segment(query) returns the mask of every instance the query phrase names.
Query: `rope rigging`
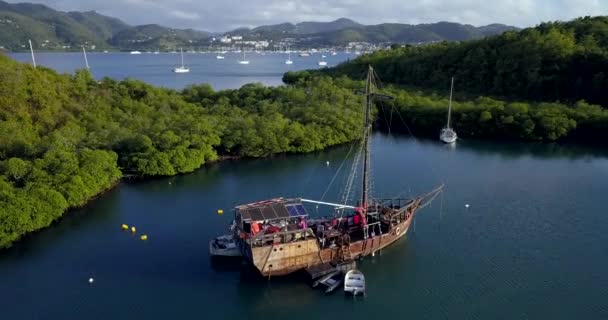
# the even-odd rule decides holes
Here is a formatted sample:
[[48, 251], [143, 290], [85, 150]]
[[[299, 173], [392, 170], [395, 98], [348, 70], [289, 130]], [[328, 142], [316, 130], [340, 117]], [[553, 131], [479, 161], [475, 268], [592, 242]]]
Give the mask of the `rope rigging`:
[[[345, 187], [341, 194], [341, 203], [347, 205], [353, 201], [354, 192], [353, 188], [359, 172], [361, 170], [361, 197], [359, 201], [359, 206], [365, 206], [369, 205], [368, 199], [370, 199], [375, 186], [374, 180], [372, 178], [371, 155], [372, 108], [375, 100], [385, 100], [394, 99], [393, 97], [379, 93], [381, 85], [381, 81], [373, 68], [369, 65], [365, 85], [365, 106], [363, 127], [361, 139], [351, 144], [348, 152], [335, 173], [321, 196], [321, 201], [325, 198], [331, 188], [334, 184], [337, 177], [343, 170], [346, 163], [355, 148], [355, 144], [359, 143], [357, 150], [357, 154], [353, 159], [350, 171], [345, 180]], [[396, 112], [399, 118], [413, 139], [417, 147], [421, 146], [420, 142], [414, 134], [401, 114], [395, 110], [395, 103], [388, 104], [380, 103], [378, 110], [383, 112], [383, 119], [390, 135], [392, 130], [393, 112]], [[420, 208], [428, 206], [437, 196], [442, 190], [444, 183], [442, 182], [440, 187], [425, 195], [420, 198], [424, 200]], [[441, 180], [436, 169], [431, 164], [430, 171], [440, 182]], [[341, 217], [344, 213], [345, 207], [336, 208], [335, 214]], [[385, 201], [396, 200], [403, 196], [404, 192], [393, 198]], [[444, 207], [442, 202], [441, 209]]]

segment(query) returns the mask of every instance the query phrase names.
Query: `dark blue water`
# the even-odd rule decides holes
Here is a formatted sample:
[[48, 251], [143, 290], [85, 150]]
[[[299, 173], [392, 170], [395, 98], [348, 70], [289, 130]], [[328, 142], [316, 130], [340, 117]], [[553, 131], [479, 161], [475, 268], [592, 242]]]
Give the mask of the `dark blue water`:
[[[445, 194], [420, 213], [408, 236], [374, 257], [359, 263], [368, 280], [368, 297], [355, 302], [339, 293], [327, 296], [295, 278], [261, 280], [239, 266], [216, 264], [209, 259], [207, 245], [209, 238], [223, 232], [232, 218], [228, 210], [236, 204], [281, 195], [320, 198], [350, 147], [346, 146], [314, 154], [219, 163], [188, 175], [135, 183], [125, 183], [45, 230], [31, 236], [0, 255], [0, 314], [2, 319], [316, 319], [334, 317], [345, 319], [528, 319], [607, 319], [608, 313], [608, 219], [605, 202], [608, 186], [608, 156], [606, 151], [548, 144], [514, 144], [462, 141], [453, 149], [431, 140], [418, 142], [409, 138], [375, 135], [373, 141], [374, 194], [379, 196], [419, 194], [444, 181], [447, 185]], [[122, 223], [137, 226], [138, 232], [150, 235], [147, 242], [119, 229]], [[325, 200], [336, 201], [343, 175], [337, 175], [336, 186], [328, 190]], [[220, 207], [227, 212], [220, 217], [215, 213]], [[90, 276], [96, 279], [92, 286], [86, 281]]]
[[[224, 60], [218, 60], [215, 53], [184, 53], [184, 64], [191, 69], [189, 74], [176, 74], [172, 72], [173, 68], [181, 63], [180, 53], [169, 53], [132, 55], [128, 53], [104, 53], [94, 52], [87, 54], [90, 69], [94, 77], [99, 79], [107, 76], [115, 79], [132, 78], [142, 80], [155, 85], [179, 89], [191, 84], [210, 83], [215, 90], [238, 88], [246, 83], [259, 82], [272, 86], [282, 84], [282, 77], [285, 72], [306, 69], [313, 69], [320, 68], [317, 64], [321, 57], [318, 53], [308, 57], [300, 57], [296, 54], [292, 54], [293, 65], [287, 65], [283, 62], [289, 57], [283, 53], [268, 53], [264, 54], [252, 52], [247, 54], [246, 58], [251, 61], [249, 65], [240, 65], [237, 61], [242, 58], [242, 54], [236, 53], [226, 53]], [[83, 53], [35, 53], [37, 64], [49, 67], [63, 73], [69, 73], [85, 67], [85, 63]], [[328, 55], [325, 59], [330, 67], [348, 59], [355, 58], [354, 54], [339, 53], [335, 56]], [[31, 55], [27, 53], [11, 53], [11, 57], [18, 61], [31, 63]]]

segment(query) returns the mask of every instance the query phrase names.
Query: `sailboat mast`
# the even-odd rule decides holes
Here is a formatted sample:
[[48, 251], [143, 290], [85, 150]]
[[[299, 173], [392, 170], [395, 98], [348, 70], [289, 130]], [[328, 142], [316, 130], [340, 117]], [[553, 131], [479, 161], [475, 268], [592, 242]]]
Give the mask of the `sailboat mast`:
[[181, 59], [181, 65], [183, 69], [184, 66], [183, 53], [183, 49], [181, 48], [180, 47]]
[[36, 63], [34, 54], [33, 49], [32, 43], [31, 40], [28, 40], [30, 48], [32, 60], [34, 68], [36, 68]]
[[451, 84], [449, 100], [448, 116], [447, 123], [447, 128], [450, 128], [450, 126], [451, 113], [452, 101], [453, 89], [454, 81], [454, 77], [452, 77], [451, 80]]
[[366, 100], [364, 122], [364, 132], [363, 143], [364, 143], [363, 158], [362, 190], [361, 206], [366, 210], [366, 206], [368, 205], [368, 179], [369, 172], [368, 168], [369, 164], [369, 134], [371, 130], [370, 115], [371, 111], [372, 97], [372, 83], [373, 69], [370, 64], [368, 71], [365, 92]]
[[82, 50], [83, 48], [83, 52], [85, 63], [87, 70], [90, 69], [88, 62], [88, 61], [85, 48], [83, 45]]

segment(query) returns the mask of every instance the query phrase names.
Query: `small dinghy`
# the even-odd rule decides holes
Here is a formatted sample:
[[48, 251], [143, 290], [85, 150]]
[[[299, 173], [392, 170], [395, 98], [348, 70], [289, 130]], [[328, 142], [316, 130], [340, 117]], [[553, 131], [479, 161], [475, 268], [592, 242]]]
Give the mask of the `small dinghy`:
[[344, 278], [344, 290], [345, 294], [351, 294], [354, 296], [361, 294], [362, 295], [366, 295], [365, 278], [362, 272], [358, 270], [354, 269], [347, 272]]
[[343, 280], [343, 276], [342, 278], [343, 273], [341, 271], [337, 270], [325, 276], [314, 282], [312, 286], [315, 287], [322, 285], [325, 289], [325, 293], [329, 293], [336, 289], [342, 282]]
[[232, 235], [223, 235], [209, 241], [209, 251], [210, 255], [214, 256], [237, 257], [242, 255]]

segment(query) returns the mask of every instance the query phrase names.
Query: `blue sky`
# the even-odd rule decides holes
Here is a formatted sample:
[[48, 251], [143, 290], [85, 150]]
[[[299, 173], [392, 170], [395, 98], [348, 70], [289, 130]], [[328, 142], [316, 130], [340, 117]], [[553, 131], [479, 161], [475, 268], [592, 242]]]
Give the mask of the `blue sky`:
[[[376, 24], [384, 22], [417, 23], [430, 23], [440, 21], [449, 21], [472, 24], [477, 26], [493, 23], [502, 23], [522, 27], [533, 26], [543, 21], [566, 20], [585, 15], [608, 15], [608, 0], [371, 0], [188, 0], [30, 0], [29, 2], [41, 3], [63, 11], [94, 11], [119, 18], [130, 24], [142, 24], [155, 23], [173, 27], [197, 29], [211, 31], [225, 31], [242, 26], [254, 26], [286, 22], [317, 21], [329, 21], [343, 16], [365, 24]], [[10, 0], [8, 2], [24, 2]]]

